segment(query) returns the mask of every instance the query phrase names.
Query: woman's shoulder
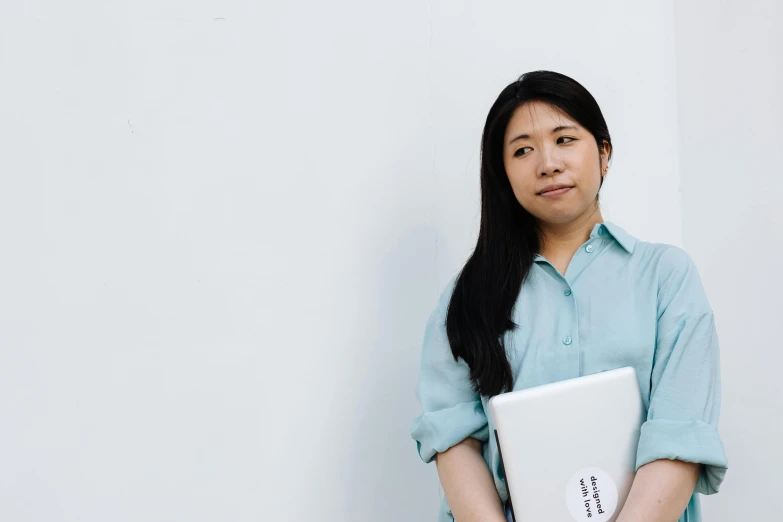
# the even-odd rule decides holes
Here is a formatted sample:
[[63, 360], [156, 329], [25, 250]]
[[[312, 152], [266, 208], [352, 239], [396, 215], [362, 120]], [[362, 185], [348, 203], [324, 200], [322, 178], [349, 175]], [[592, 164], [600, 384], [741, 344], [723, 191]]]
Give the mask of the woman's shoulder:
[[642, 267], [645, 272], [652, 275], [657, 279], [659, 286], [668, 281], [681, 280], [687, 277], [699, 277], [696, 264], [690, 254], [683, 247], [667, 243], [639, 241], [634, 255], [637, 259], [638, 266]]
[[689, 254], [681, 247], [668, 243], [647, 241], [640, 239], [629, 233], [615, 223], [608, 222], [604, 224], [622, 250], [630, 254], [630, 260], [646, 270], [653, 269], [660, 270], [667, 272], [686, 269], [692, 267], [693, 261]]
[[690, 315], [706, 316], [712, 314], [712, 310], [700, 273], [694, 260], [684, 248], [670, 244], [660, 243], [647, 243], [643, 248], [647, 250], [648, 262], [652, 274], [651, 288], [656, 290], [656, 297], [659, 309], [659, 315], [664, 310], [674, 307], [674, 314], [683, 317]]
[[692, 258], [684, 248], [673, 244], [658, 242], [651, 242], [638, 240], [636, 250], [641, 257], [663, 263], [669, 266], [687, 265], [692, 262]]

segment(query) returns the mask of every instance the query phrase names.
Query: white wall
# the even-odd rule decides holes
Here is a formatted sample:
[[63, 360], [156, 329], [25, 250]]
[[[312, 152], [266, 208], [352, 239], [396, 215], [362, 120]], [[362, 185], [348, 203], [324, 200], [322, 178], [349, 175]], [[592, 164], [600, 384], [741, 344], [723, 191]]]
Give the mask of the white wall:
[[774, 0], [757, 0], [748, 4], [733, 0], [719, 3], [700, 1], [678, 3], [675, 16], [682, 183], [684, 245], [696, 260], [716, 315], [716, 323], [722, 346], [723, 401], [720, 428], [729, 459], [729, 470], [720, 494], [704, 499], [705, 521], [781, 520], [783, 497], [779, 491], [783, 433], [783, 395], [780, 390], [780, 369], [783, 365], [778, 333], [783, 285], [780, 270], [783, 188], [781, 169], [783, 162], [783, 100], [783, 73], [780, 68], [783, 37], [780, 27], [783, 16], [783, 4]]
[[413, 394], [424, 324], [444, 283], [462, 264], [473, 245], [478, 224], [478, 146], [485, 115], [498, 92], [524, 70], [553, 69], [575, 77], [595, 95], [605, 114], [617, 148], [604, 196], [607, 217], [648, 240], [681, 243], [675, 67], [671, 2], [586, 4], [578, 1], [541, 5], [517, 2], [281, 2], [91, 1], [18, 0], [3, 3], [0, 13], [0, 244], [0, 521], [276, 520], [285, 521], [434, 520], [439, 488], [434, 467], [421, 464], [407, 430], [418, 408]]

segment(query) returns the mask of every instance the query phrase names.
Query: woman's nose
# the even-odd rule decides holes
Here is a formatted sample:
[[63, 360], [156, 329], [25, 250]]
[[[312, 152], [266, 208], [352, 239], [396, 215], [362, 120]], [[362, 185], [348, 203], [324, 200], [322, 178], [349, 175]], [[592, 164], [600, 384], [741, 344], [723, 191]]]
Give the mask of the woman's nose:
[[542, 149], [543, 161], [540, 168], [540, 176], [551, 176], [558, 173], [562, 173], [564, 169], [563, 163], [558, 150], [554, 147], [545, 147]]

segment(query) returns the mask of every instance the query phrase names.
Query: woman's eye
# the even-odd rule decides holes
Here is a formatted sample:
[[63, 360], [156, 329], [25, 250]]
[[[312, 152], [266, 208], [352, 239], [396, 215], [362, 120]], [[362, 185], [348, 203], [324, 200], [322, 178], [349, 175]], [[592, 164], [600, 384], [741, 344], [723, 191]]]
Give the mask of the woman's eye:
[[[518, 149], [514, 152], [514, 156], [517, 157], [521, 156], [525, 154], [524, 150], [529, 148], [531, 147], [523, 147], [519, 149]], [[563, 143], [569, 143], [572, 141], [576, 141], [576, 138], [562, 136], [557, 139], [560, 140], [571, 140]]]

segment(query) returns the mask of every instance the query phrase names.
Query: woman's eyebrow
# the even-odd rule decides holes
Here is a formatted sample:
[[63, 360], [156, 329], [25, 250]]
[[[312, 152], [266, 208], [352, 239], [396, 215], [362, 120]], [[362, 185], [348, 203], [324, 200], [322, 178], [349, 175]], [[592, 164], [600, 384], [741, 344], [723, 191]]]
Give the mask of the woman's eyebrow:
[[[570, 129], [577, 130], [577, 127], [572, 125], [566, 125], [562, 126], [559, 126], [552, 129], [551, 134], [554, 134], [562, 130]], [[514, 138], [507, 143], [510, 144], [517, 140], [522, 139], [529, 139], [530, 135], [526, 134], [522, 134]]]

